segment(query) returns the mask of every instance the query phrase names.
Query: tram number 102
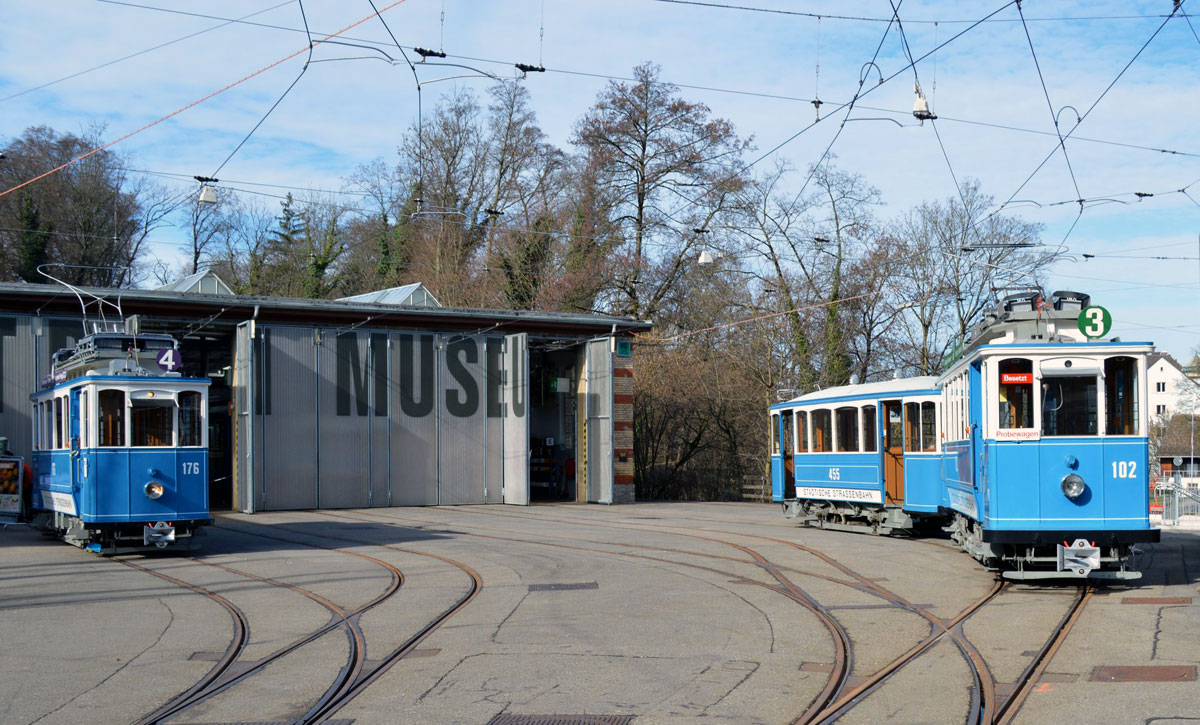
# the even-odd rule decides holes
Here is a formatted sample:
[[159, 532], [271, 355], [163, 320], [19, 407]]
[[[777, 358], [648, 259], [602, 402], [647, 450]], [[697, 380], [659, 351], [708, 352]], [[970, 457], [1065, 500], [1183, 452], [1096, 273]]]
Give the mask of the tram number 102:
[[1112, 461], [1112, 474], [1114, 478], [1123, 479], [1131, 479], [1136, 477], [1137, 461]]

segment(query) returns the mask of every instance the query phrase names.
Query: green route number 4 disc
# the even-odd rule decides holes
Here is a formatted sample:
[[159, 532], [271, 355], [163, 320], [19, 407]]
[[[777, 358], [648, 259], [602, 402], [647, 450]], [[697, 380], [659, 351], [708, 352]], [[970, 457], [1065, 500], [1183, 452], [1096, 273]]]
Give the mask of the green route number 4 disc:
[[1090, 306], [1082, 309], [1077, 319], [1079, 330], [1090, 339], [1100, 338], [1105, 336], [1110, 331], [1112, 324], [1111, 314], [1102, 306]]

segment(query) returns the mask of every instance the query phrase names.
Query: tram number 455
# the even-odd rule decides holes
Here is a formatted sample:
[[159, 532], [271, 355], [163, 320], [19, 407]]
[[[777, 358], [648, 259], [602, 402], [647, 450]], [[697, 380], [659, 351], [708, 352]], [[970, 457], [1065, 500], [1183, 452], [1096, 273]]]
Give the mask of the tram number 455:
[[1114, 478], [1131, 479], [1136, 477], [1137, 461], [1114, 461], [1112, 464], [1112, 474]]
[[828, 478], [835, 481], [840, 480], [840, 468], [828, 468]]

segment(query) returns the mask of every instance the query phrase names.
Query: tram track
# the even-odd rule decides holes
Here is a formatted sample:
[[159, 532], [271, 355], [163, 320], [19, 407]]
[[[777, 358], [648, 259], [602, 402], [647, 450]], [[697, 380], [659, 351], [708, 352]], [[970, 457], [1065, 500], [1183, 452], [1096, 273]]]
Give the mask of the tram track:
[[[663, 533], [695, 539], [732, 547], [746, 554], [750, 558], [732, 562], [753, 564], [775, 580], [776, 584], [746, 580], [795, 601], [812, 612], [828, 631], [833, 642], [834, 652], [830, 675], [824, 686], [802, 714], [791, 720], [798, 723], [818, 722], [836, 701], [843, 710], [847, 699], [861, 695], [864, 686], [857, 687], [848, 695], [844, 692], [854, 664], [852, 641], [846, 629], [828, 609], [789, 579], [783, 572], [796, 570], [773, 561], [751, 548], [729, 540], [647, 526], [623, 527], [605, 523], [560, 520], [564, 523], [578, 524], [583, 523], [605, 528], [623, 528], [634, 531]], [[889, 674], [949, 634], [964, 652], [971, 647], [939, 619], [832, 559], [825, 557], [826, 561], [854, 578], [849, 581], [807, 572], [796, 572], [802, 575], [813, 576], [881, 598], [899, 608], [921, 613], [940, 629], [907, 653], [907, 659], [895, 661], [885, 669]], [[735, 572], [633, 553], [621, 554], [677, 566], [692, 567], [732, 577], [744, 578]], [[392, 517], [374, 511], [371, 515], [321, 512], [325, 516], [361, 522], [400, 521]], [[474, 537], [500, 539], [517, 543], [568, 548], [594, 553], [596, 549], [585, 547], [567, 547], [542, 540], [491, 536], [475, 533], [467, 533]], [[1000, 587], [998, 582], [995, 588], [956, 619], [955, 624], [969, 616], [998, 592]], [[697, 557], [729, 559], [725, 557], [688, 550], [655, 548]], [[563, 536], [585, 544], [609, 543]], [[644, 548], [642, 544], [616, 544], [620, 546]], [[991, 682], [987, 675], [979, 675], [979, 682]], [[522, 518], [513, 512], [506, 515]]]
[[[365, 666], [365, 645], [357, 651], [361, 653], [350, 676], [343, 678], [326, 692], [297, 722], [308, 723], [322, 722], [343, 708], [396, 664], [407, 656], [449, 619], [464, 609], [479, 594], [483, 586], [483, 578], [469, 566], [440, 555], [362, 539], [354, 539], [332, 534], [319, 534], [318, 537], [350, 544], [372, 546], [413, 555], [431, 558], [453, 566], [466, 573], [470, 580], [468, 591], [448, 606], [402, 643], [368, 666]], [[294, 540], [246, 530], [240, 526], [230, 526], [226, 524], [226, 528], [248, 534], [297, 544]], [[298, 532], [285, 525], [272, 525], [272, 530], [290, 531], [311, 539], [312, 533]], [[306, 543], [307, 545], [339, 551], [339, 549]], [[370, 607], [364, 607], [356, 616]]]
[[322, 596], [291, 584], [191, 556], [188, 561], [225, 571], [235, 575], [293, 591], [325, 607], [333, 615], [330, 622], [278, 649], [252, 664], [239, 670], [235, 665], [248, 643], [250, 628], [244, 613], [224, 597], [209, 589], [122, 559], [114, 559], [121, 563], [205, 595], [238, 614], [234, 641], [223, 657], [200, 681], [137, 722], [141, 725], [163, 722], [212, 699], [249, 679], [266, 668], [340, 627], [346, 628], [349, 647], [348, 662], [341, 670], [336, 680], [318, 700], [319, 707], [334, 700], [354, 683], [365, 662], [365, 642], [358, 620], [359, 616], [395, 595], [404, 582], [403, 573], [396, 567], [376, 558], [334, 548], [309, 545], [314, 547], [360, 558], [380, 566], [391, 573], [391, 581], [381, 594], [360, 607], [347, 611]]
[[[832, 673], [822, 692], [794, 722], [833, 722], [866, 700], [894, 675], [947, 636], [961, 653], [974, 681], [967, 721], [975, 723], [1010, 722], [1033, 687], [1086, 602], [1086, 596], [1081, 595], [1016, 682], [1007, 696], [997, 695], [997, 685], [982, 651], [967, 638], [962, 629], [963, 623], [1007, 590], [1010, 584], [997, 579], [989, 591], [948, 621], [883, 587], [821, 551], [783, 539], [738, 532], [710, 532], [730, 536], [757, 539], [790, 547], [814, 556], [850, 577], [853, 582], [822, 576], [826, 580], [849, 585], [878, 597], [927, 620], [934, 631], [926, 638], [852, 688], [844, 689], [852, 664], [852, 647], [847, 646], [845, 660], [841, 655], [843, 646], [838, 646]], [[560, 523], [659, 533], [706, 540], [735, 547], [744, 552], [772, 576], [782, 569], [797, 570], [778, 565], [737, 542], [680, 531], [654, 524], [603, 522], [569, 517], [555, 520]], [[777, 586], [756, 582], [761, 586], [805, 604], [819, 605], [784, 578]], [[677, 552], [698, 556], [714, 556], [687, 550], [673, 549]], [[845, 630], [838, 624], [830, 631], [836, 642], [842, 635], [832, 633], [838, 629]], [[543, 541], [507, 539], [532, 544], [547, 544]], [[504, 512], [507, 517], [529, 518], [515, 512]], [[657, 561], [681, 562], [648, 557]], [[393, 517], [379, 516], [385, 521]], [[546, 521], [544, 514], [536, 517]]]

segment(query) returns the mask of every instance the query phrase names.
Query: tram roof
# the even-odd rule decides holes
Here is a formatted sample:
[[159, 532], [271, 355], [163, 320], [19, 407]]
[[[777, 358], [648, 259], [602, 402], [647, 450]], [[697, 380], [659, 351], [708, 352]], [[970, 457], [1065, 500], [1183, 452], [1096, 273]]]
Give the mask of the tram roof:
[[[135, 314], [189, 321], [211, 319], [217, 324], [229, 325], [254, 318], [265, 324], [291, 324], [311, 326], [353, 326], [364, 329], [425, 329], [463, 332], [496, 330], [495, 334], [529, 333], [533, 334], [595, 336], [650, 329], [653, 323], [615, 315], [398, 305], [351, 298], [339, 300], [309, 299], [152, 290], [80, 287], [89, 292], [113, 301], [119, 297], [125, 316]], [[59, 285], [28, 283], [0, 283], [0, 311], [21, 313], [37, 308], [44, 315], [81, 316], [81, 310], [74, 295]]]
[[808, 393], [777, 405], [799, 404], [877, 398], [895, 394], [937, 391], [937, 376], [917, 376], [919, 377], [901, 378], [877, 382], [838, 386]]

